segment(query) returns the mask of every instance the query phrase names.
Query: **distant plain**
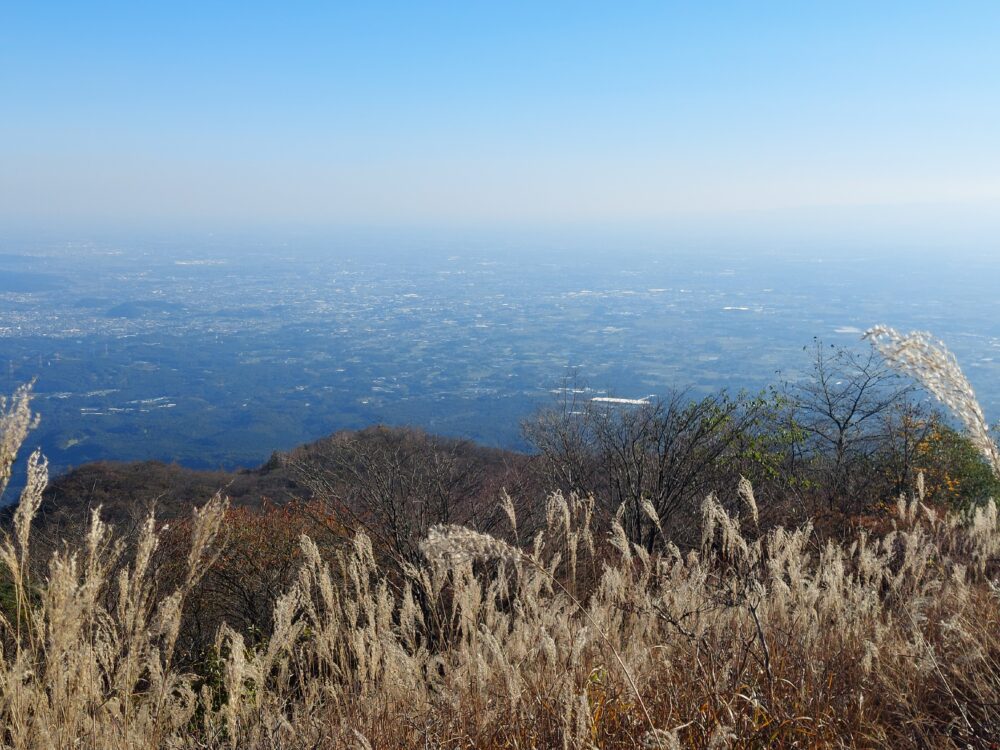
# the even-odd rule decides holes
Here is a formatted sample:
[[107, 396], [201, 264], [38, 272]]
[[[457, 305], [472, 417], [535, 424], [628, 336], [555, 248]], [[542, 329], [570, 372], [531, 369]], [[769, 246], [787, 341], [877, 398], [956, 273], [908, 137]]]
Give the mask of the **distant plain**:
[[253, 246], [207, 241], [3, 243], [0, 247], [0, 371], [5, 392], [33, 378], [41, 426], [31, 437], [58, 471], [93, 460], [160, 459], [202, 469], [258, 465], [270, 454], [335, 431], [380, 423], [407, 424], [504, 448], [524, 449], [518, 424], [571, 378], [591, 389], [585, 395], [636, 398], [682, 388], [697, 394], [721, 388], [757, 390], [796, 377], [809, 365], [808, 348], [816, 337], [835, 345], [860, 346], [861, 331], [877, 323], [932, 331], [956, 351], [993, 422], [1000, 414], [1000, 298], [994, 293], [1000, 262], [981, 259], [943, 264], [907, 254], [727, 250], [534, 247], [452, 243], [396, 253], [390, 248], [282, 244]]

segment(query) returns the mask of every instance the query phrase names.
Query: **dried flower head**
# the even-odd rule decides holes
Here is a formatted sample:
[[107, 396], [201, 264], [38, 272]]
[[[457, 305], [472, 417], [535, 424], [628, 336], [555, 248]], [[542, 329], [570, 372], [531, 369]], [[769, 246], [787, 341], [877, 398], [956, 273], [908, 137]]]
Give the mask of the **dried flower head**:
[[499, 539], [458, 525], [444, 524], [431, 527], [426, 538], [420, 545], [421, 550], [428, 559], [434, 561], [446, 561], [450, 563], [477, 560], [495, 560], [516, 563], [521, 559], [521, 552], [514, 547]]

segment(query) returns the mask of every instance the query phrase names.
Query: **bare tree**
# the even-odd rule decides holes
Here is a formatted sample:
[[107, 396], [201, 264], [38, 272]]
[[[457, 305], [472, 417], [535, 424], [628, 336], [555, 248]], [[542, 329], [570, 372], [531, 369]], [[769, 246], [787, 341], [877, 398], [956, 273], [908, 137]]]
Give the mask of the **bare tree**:
[[498, 477], [507, 476], [507, 453], [479, 447], [469, 441], [433, 436], [416, 429], [396, 429], [379, 426], [356, 432], [340, 433], [294, 452], [288, 461], [294, 476], [311, 491], [313, 497], [332, 506], [333, 514], [346, 525], [365, 529], [394, 580], [407, 580], [427, 626], [426, 637], [430, 643], [456, 628], [465, 627], [413, 571], [426, 564], [419, 545], [434, 524], [457, 524], [488, 533], [504, 514], [499, 505]]
[[925, 404], [915, 400], [904, 399], [885, 412], [882, 418], [882, 433], [884, 438], [878, 450], [876, 464], [882, 476], [883, 483], [880, 494], [886, 497], [895, 497], [913, 490], [916, 485], [917, 474], [921, 471], [929, 439], [945, 427], [942, 415], [933, 412]]
[[563, 380], [551, 404], [539, 410], [521, 424], [522, 436], [537, 452], [536, 473], [549, 490], [558, 489], [567, 492], [576, 492], [582, 495], [599, 495], [603, 490], [600, 463], [597, 459], [594, 423], [592, 419], [593, 406], [588, 387], [574, 374]]
[[290, 457], [289, 464], [294, 474], [316, 497], [335, 504], [340, 517], [364, 528], [380, 547], [399, 563], [414, 563], [420, 560], [418, 544], [433, 524], [458, 523], [487, 531], [498, 514], [484, 496], [487, 474], [484, 458], [471, 443], [429, 435], [418, 430], [394, 429], [379, 426], [355, 433], [341, 433], [302, 449]]
[[672, 538], [683, 539], [694, 518], [694, 513], [705, 495], [714, 490], [735, 488], [742, 464], [741, 458], [760, 412], [760, 402], [744, 397], [731, 398], [722, 392], [696, 401], [683, 392], [633, 403], [586, 400], [578, 388], [571, 397], [563, 394], [553, 407], [543, 410], [523, 424], [523, 434], [536, 449], [541, 468], [564, 490], [594, 495], [608, 514], [622, 508], [622, 521], [629, 539], [652, 549], [660, 536], [653, 515]]
[[875, 455], [884, 447], [894, 428], [893, 418], [901, 416], [914, 388], [889, 367], [874, 349], [859, 350], [831, 346], [816, 339], [813, 362], [807, 377], [785, 386], [796, 424], [802, 432], [801, 452], [815, 476], [815, 484], [821, 488], [828, 506], [856, 504], [872, 491], [866, 480]]

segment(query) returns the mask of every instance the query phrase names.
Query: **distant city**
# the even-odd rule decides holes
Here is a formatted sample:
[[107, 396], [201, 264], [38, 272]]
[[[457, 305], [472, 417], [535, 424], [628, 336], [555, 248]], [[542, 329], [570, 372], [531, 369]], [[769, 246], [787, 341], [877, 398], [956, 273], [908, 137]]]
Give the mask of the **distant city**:
[[519, 424], [570, 380], [596, 399], [635, 401], [678, 388], [696, 395], [721, 388], [757, 390], [798, 376], [807, 367], [814, 336], [834, 345], [861, 346], [861, 332], [875, 323], [929, 330], [947, 341], [977, 388], [991, 421], [1000, 417], [1000, 299], [995, 291], [1000, 263], [956, 263], [943, 268], [914, 258], [800, 257], [794, 252], [634, 252], [605, 248], [602, 253], [516, 251], [478, 244], [473, 252], [452, 248], [398, 254], [281, 247], [253, 251], [215, 244], [59, 243], [40, 245], [0, 243], [0, 356], [5, 392], [35, 378], [36, 408], [43, 420], [29, 442], [44, 449], [56, 471], [93, 460], [159, 459], [204, 468], [257, 465], [276, 451], [337, 431], [379, 423], [412, 425], [501, 447], [523, 448]]

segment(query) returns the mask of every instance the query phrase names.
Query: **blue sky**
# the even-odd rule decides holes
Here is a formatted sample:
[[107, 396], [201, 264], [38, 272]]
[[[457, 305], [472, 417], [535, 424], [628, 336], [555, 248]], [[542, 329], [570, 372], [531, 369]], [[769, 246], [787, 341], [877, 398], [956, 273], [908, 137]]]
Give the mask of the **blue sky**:
[[311, 225], [661, 225], [709, 223], [750, 216], [752, 223], [869, 221], [884, 213], [896, 227], [933, 220], [992, 232], [1000, 218], [1000, 2], [826, 2], [536, 3], [10, 3], [0, 15], [0, 219], [7, 223], [200, 226]]

